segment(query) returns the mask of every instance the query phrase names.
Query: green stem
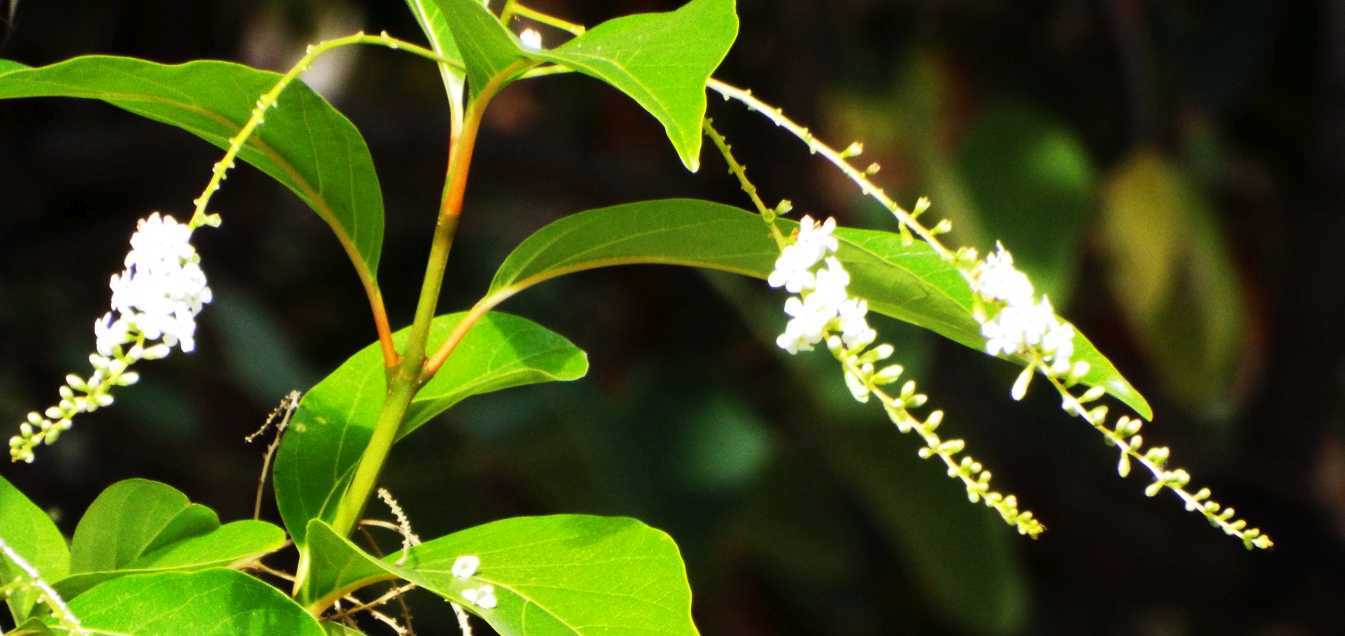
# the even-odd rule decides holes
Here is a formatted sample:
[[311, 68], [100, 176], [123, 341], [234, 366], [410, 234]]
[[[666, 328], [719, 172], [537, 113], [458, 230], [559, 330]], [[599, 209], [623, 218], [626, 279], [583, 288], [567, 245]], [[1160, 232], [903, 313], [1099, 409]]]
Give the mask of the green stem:
[[421, 369], [426, 356], [426, 344], [440, 293], [448, 259], [456, 232], [476, 137], [480, 126], [482, 112], [489, 97], [469, 105], [462, 133], [453, 143], [444, 194], [413, 324], [398, 367], [391, 377], [388, 395], [379, 414], [371, 440], [362, 455], [355, 473], [338, 506], [332, 526], [337, 533], [344, 536], [352, 531], [377, 481], [411, 400], [422, 384]]
[[[281, 95], [322, 54], [340, 47], [363, 44], [383, 46], [396, 50], [400, 50], [461, 69], [461, 63], [441, 57], [429, 49], [392, 37], [384, 31], [375, 37], [358, 31], [351, 35], [324, 41], [308, 47], [304, 56], [297, 62], [265, 93], [258, 100], [249, 118], [229, 141], [225, 155], [213, 166], [211, 177], [201, 194], [194, 200], [195, 208], [188, 225], [193, 230], [203, 225], [217, 225], [219, 216], [207, 213], [207, 205], [220, 188], [229, 170], [233, 168], [243, 147], [263, 122], [266, 111], [276, 106]], [[358, 258], [352, 256], [367, 295], [386, 366], [391, 369], [398, 361], [391, 337], [391, 329], [383, 299], [373, 275], [365, 270]]]
[[746, 174], [746, 166], [740, 164], [732, 153], [731, 146], [723, 135], [717, 131], [708, 117], [703, 122], [703, 128], [705, 133], [712, 141], [721, 153], [731, 173], [737, 177], [741, 188], [748, 196], [767, 225], [779, 249], [783, 250], [788, 242], [774, 222], [775, 213], [766, 206], [760, 196], [757, 188], [748, 178]]
[[576, 36], [584, 34], [586, 30], [584, 26], [564, 20], [540, 11], [535, 10], [512, 0], [506, 4], [505, 12], [501, 16], [501, 21], [508, 26], [508, 20], [516, 15], [549, 26], [568, 32]]

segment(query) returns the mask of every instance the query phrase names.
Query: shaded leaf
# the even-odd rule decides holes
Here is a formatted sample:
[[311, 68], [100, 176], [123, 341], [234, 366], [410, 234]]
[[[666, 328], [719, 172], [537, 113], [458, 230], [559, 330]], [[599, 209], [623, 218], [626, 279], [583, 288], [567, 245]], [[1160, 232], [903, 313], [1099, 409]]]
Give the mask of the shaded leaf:
[[324, 636], [324, 630], [315, 619], [277, 589], [255, 578], [234, 570], [213, 569], [192, 573], [169, 572], [126, 576], [99, 585], [69, 602], [71, 609], [85, 627], [96, 632], [131, 635], [158, 636], [165, 634], [227, 634], [231, 636], [270, 636], [280, 634], [299, 636]]
[[[678, 547], [668, 535], [633, 519], [576, 515], [509, 518], [451, 534], [411, 548], [403, 566], [396, 565], [400, 552], [380, 561], [366, 554], [318, 520], [310, 526], [315, 577], [319, 561], [332, 565], [346, 575], [323, 579], [331, 588], [325, 597], [391, 577], [407, 580], [461, 606], [485, 620], [499, 633], [507, 635], [653, 633], [697, 634], [691, 615], [691, 593]], [[464, 589], [492, 585], [499, 603], [493, 610], [475, 606], [462, 595]], [[473, 577], [463, 580], [451, 574], [456, 558], [467, 554], [478, 556], [482, 563]]]
[[[520, 244], [503, 262], [492, 282], [488, 293], [503, 299], [531, 286], [562, 275], [603, 267], [636, 264], [661, 264], [708, 268], [764, 279], [772, 269], [778, 251], [759, 217], [740, 209], [711, 202], [686, 199], [668, 199], [627, 204], [569, 215], [544, 227]], [[986, 344], [972, 315], [972, 293], [958, 271], [920, 241], [905, 246], [897, 233], [844, 228], [837, 230], [841, 245], [838, 256], [852, 276], [851, 292], [867, 299], [872, 310], [933, 331], [981, 352]], [[1075, 334], [1075, 359], [1089, 362], [1091, 369], [1083, 382], [1101, 387], [1148, 419], [1153, 415], [1148, 403], [1082, 333]], [[793, 221], [782, 221], [786, 234], [794, 227]]]
[[[277, 455], [274, 476], [278, 507], [288, 529], [301, 546], [309, 519], [322, 518], [329, 497], [339, 487], [367, 444], [386, 392], [385, 369], [379, 347], [374, 343], [353, 356], [304, 396]], [[566, 339], [526, 319], [496, 312], [485, 315], [463, 340], [435, 377], [420, 390], [408, 409], [399, 437], [403, 437], [466, 397], [533, 383], [576, 380], [587, 373], [587, 356]], [[436, 318], [431, 325], [429, 343], [431, 350], [444, 340], [465, 314], [461, 312]], [[410, 330], [394, 333], [394, 340], [402, 347]]]
[[[1082, 229], [1096, 209], [1093, 192], [1096, 184], [1095, 170], [1080, 140], [1071, 130], [1038, 109], [1024, 104], [1004, 102], [993, 105], [976, 123], [958, 149], [957, 162], [964, 185], [978, 208], [980, 222], [986, 234], [1003, 242], [1013, 252], [1016, 265], [1030, 276], [1039, 292], [1048, 293], [1057, 306], [1063, 306], [1077, 267]], [[984, 252], [994, 248], [993, 243], [976, 246]]]
[[[0, 539], [25, 560], [49, 583], [66, 575], [70, 566], [70, 553], [64, 537], [48, 515], [0, 475]], [[32, 610], [38, 594], [28, 590], [20, 590], [5, 597], [16, 624], [22, 623]], [[4, 584], [23, 574], [22, 570], [0, 555], [0, 584]]]
[[1237, 270], [1217, 222], [1203, 193], [1180, 167], [1152, 151], [1141, 151], [1120, 166], [1107, 184], [1104, 239], [1111, 266], [1111, 285], [1131, 326], [1142, 335], [1138, 340], [1170, 393], [1188, 407], [1216, 416], [1227, 412], [1236, 399], [1237, 378], [1246, 342], [1245, 304], [1237, 278]]
[[[348, 119], [301, 82], [294, 83], [281, 96], [276, 107], [268, 112], [265, 121], [238, 155], [290, 189], [310, 206], [333, 230], [364, 281], [373, 281], [380, 258], [384, 225], [382, 195], [369, 151], [360, 133]], [[281, 75], [227, 62], [197, 61], [179, 65], [164, 65], [133, 58], [87, 55], [48, 66], [8, 72], [0, 83], [0, 99], [31, 97], [67, 97], [99, 99], [130, 112], [183, 129], [223, 149], [230, 139], [247, 121], [260, 96], [273, 87]], [[208, 174], [201, 169], [202, 185]]]

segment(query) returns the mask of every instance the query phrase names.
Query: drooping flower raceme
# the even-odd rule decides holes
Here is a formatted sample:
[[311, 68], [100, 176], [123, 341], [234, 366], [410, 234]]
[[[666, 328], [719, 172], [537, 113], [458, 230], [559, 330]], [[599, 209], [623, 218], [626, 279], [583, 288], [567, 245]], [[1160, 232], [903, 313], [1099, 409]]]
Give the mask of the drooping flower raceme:
[[157, 212], [139, 221], [124, 262], [125, 270], [111, 277], [111, 310], [93, 323], [97, 351], [88, 357], [94, 370], [88, 379], [71, 373], [59, 390], [61, 401], [41, 413], [31, 412], [20, 428], [20, 434], [8, 440], [12, 461], [34, 462], [34, 449], [40, 444], [53, 444], [63, 431], [69, 430], [73, 416], [113, 404], [111, 392], [114, 387], [135, 384], [140, 376], [129, 368], [139, 361], [166, 358], [175, 346], [186, 353], [195, 349], [196, 315], [213, 299], [196, 250], [191, 243], [192, 227]]
[[810, 350], [823, 341], [842, 368], [845, 382], [855, 400], [865, 403], [875, 396], [900, 432], [917, 434], [924, 443], [919, 455], [926, 459], [937, 457], [944, 462], [949, 476], [961, 479], [972, 502], [983, 501], [1023, 534], [1037, 537], [1045, 528], [1030, 511], [1019, 509], [1016, 498], [990, 489], [990, 473], [981, 463], [962, 453], [965, 445], [961, 439], [943, 439], [936, 432], [943, 420], [943, 411], [935, 410], [922, 420], [910, 411], [923, 406], [928, 398], [916, 390], [915, 381], [906, 381], [898, 392], [883, 388], [899, 380], [904, 368], [896, 364], [881, 364], [893, 355], [894, 349], [889, 343], [874, 344], [879, 334], [867, 323], [868, 301], [849, 295], [850, 276], [837, 256], [839, 241], [835, 234], [836, 222], [830, 218], [820, 223], [805, 215], [793, 242], [784, 246], [767, 281], [772, 287], [783, 288], [792, 295], [784, 303], [784, 312], [790, 317], [783, 332], [777, 339], [777, 345], [791, 354]]

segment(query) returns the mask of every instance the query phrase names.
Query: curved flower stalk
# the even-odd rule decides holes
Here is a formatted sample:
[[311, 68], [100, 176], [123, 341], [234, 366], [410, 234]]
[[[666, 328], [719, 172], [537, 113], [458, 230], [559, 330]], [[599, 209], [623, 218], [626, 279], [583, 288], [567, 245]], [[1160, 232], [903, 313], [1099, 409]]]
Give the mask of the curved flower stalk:
[[898, 382], [904, 370], [901, 365], [885, 363], [894, 353], [893, 345], [877, 342], [878, 334], [867, 322], [868, 302], [848, 294], [849, 275], [835, 255], [839, 247], [834, 218], [819, 222], [805, 215], [795, 236], [786, 239], [773, 222], [777, 215], [789, 212], [788, 200], [773, 208], [767, 208], [723, 137], [708, 120], [703, 127], [768, 225], [781, 250], [767, 283], [791, 293], [783, 308], [790, 319], [775, 343], [790, 354], [811, 350], [823, 342], [840, 365], [850, 394], [862, 404], [876, 397], [900, 433], [916, 433], [925, 445], [917, 452], [922, 459], [939, 458], [946, 467], [948, 476], [962, 481], [969, 501], [988, 505], [1020, 533], [1036, 539], [1046, 528], [1031, 511], [1019, 509], [1017, 497], [991, 489], [992, 473], [970, 455], [961, 455], [966, 445], [962, 439], [942, 439], [937, 432], [944, 418], [943, 410], [934, 410], [922, 419], [911, 412], [926, 405], [928, 396], [918, 392], [916, 382], [908, 379], [897, 392], [887, 389]]
[[1072, 390], [1089, 369], [1085, 361], [1072, 361], [1074, 328], [1057, 318], [1046, 295], [1036, 297], [1028, 277], [1014, 267], [1012, 255], [999, 243], [995, 251], [978, 261], [972, 248], [964, 248], [958, 251], [958, 266], [972, 288], [977, 305], [974, 315], [981, 324], [988, 354], [1014, 356], [1028, 362], [1011, 389], [1013, 398], [1018, 401], [1025, 395], [1032, 377], [1040, 371], [1061, 396], [1063, 410], [1079, 417], [1104, 436], [1106, 443], [1119, 449], [1118, 474], [1123, 478], [1129, 475], [1133, 463], [1138, 463], [1149, 471], [1153, 480], [1144, 492], [1151, 498], [1167, 488], [1183, 501], [1187, 510], [1200, 512], [1213, 526], [1242, 541], [1246, 548], [1268, 549], [1274, 545], [1270, 537], [1236, 516], [1236, 510], [1212, 500], [1209, 488], [1188, 491], [1191, 475], [1182, 468], [1167, 469], [1170, 449], [1158, 445], [1143, 451], [1142, 421], [1123, 415], [1110, 428], [1107, 424], [1108, 406], [1086, 406], [1097, 401], [1106, 393], [1101, 386], [1092, 387], [1077, 395]]
[[111, 277], [111, 310], [95, 321], [96, 351], [88, 357], [94, 370], [87, 378], [71, 373], [59, 389], [60, 401], [41, 412], [31, 412], [20, 426], [19, 434], [9, 439], [11, 461], [33, 462], [38, 445], [50, 445], [72, 426], [72, 420], [81, 413], [89, 413], [112, 404], [114, 388], [135, 385], [140, 375], [131, 368], [139, 361], [166, 358], [176, 347], [185, 353], [195, 350], [196, 315], [213, 299], [198, 254], [190, 239], [195, 226], [180, 223], [170, 215], [155, 212], [138, 222], [122, 272]]
[[[972, 315], [980, 322], [988, 354], [1020, 360], [1026, 364], [1010, 391], [1015, 400], [1023, 398], [1033, 377], [1040, 371], [1061, 396], [1064, 411], [1080, 417], [1103, 436], [1107, 444], [1120, 449], [1118, 473], [1125, 478], [1134, 462], [1146, 467], [1154, 480], [1144, 491], [1150, 497], [1169, 489], [1191, 510], [1201, 513], [1213, 526], [1240, 540], [1249, 549], [1267, 549], [1275, 545], [1269, 536], [1236, 516], [1236, 511], [1212, 500], [1208, 487], [1189, 492], [1190, 474], [1184, 470], [1167, 468], [1170, 451], [1167, 447], [1152, 447], [1142, 452], [1141, 420], [1123, 415], [1111, 426], [1107, 426], [1107, 406], [1086, 406], [1101, 399], [1106, 390], [1094, 386], [1076, 395], [1075, 388], [1089, 370], [1086, 361], [1072, 361], [1074, 328], [1057, 316], [1046, 295], [1035, 296], [1030, 279], [1014, 267], [1011, 255], [1001, 244], [982, 260], [973, 248], [949, 249], [937, 237], [952, 230], [947, 218], [930, 227], [923, 225], [918, 218], [931, 207], [923, 197], [911, 211], [903, 208], [870, 179], [880, 170], [877, 163], [860, 170], [850, 162], [863, 151], [859, 141], [839, 151], [817, 138], [810, 130], [787, 117], [781, 109], [767, 104], [748, 91], [711, 78], [708, 88], [759, 113], [806, 144], [810, 152], [824, 157], [859, 187], [863, 194], [879, 202], [896, 218], [902, 236], [908, 240], [924, 239], [939, 256], [956, 265], [973, 290], [976, 302]], [[727, 153], [723, 139], [707, 125], [707, 134]], [[742, 167], [731, 161], [731, 169], [740, 172]], [[740, 182], [745, 182], [745, 173], [740, 173]]]
[[900, 364], [883, 364], [895, 351], [890, 343], [875, 344], [878, 334], [867, 322], [867, 301], [848, 294], [849, 275], [835, 255], [839, 243], [832, 233], [837, 225], [832, 217], [820, 223], [804, 215], [794, 241], [783, 249], [767, 282], [773, 287], [782, 287], [791, 294], [783, 308], [791, 318], [776, 344], [791, 354], [810, 350], [823, 341], [843, 370], [845, 382], [855, 400], [865, 404], [875, 396], [901, 433], [915, 432], [925, 444], [919, 451], [921, 459], [940, 458], [947, 468], [948, 477], [961, 480], [971, 503], [983, 502], [1022, 534], [1035, 538], [1046, 528], [1030, 511], [1020, 509], [1016, 498], [990, 489], [991, 472], [969, 455], [957, 456], [966, 448], [963, 439], [942, 439], [937, 432], [945, 414], [936, 409], [921, 420], [910, 411], [927, 403], [927, 395], [918, 392], [914, 380], [905, 381], [898, 393], [885, 388], [898, 382], [904, 370]]
[[0, 541], [0, 561], [6, 560], [12, 563], [23, 573], [23, 577], [16, 578], [9, 583], [0, 587], [0, 596], [7, 597], [15, 591], [28, 588], [37, 592], [39, 601], [46, 604], [53, 615], [68, 633], [80, 636], [90, 634], [82, 626], [80, 620], [73, 613], [55, 589], [41, 577], [38, 571], [1, 538]]

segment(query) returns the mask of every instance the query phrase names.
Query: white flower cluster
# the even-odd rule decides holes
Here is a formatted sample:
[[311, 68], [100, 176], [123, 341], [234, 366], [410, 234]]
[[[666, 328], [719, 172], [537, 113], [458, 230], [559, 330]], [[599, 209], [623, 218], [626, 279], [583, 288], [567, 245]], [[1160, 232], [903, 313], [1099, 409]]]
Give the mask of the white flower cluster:
[[846, 383], [855, 399], [861, 402], [867, 401], [873, 386], [894, 382], [901, 373], [901, 366], [894, 365], [878, 370], [874, 364], [891, 356], [894, 348], [886, 343], [871, 347], [877, 338], [877, 333], [867, 322], [868, 304], [864, 299], [849, 296], [850, 276], [835, 254], [840, 246], [834, 234], [836, 223], [832, 217], [821, 223], [806, 215], [801, 221], [797, 238], [782, 250], [768, 279], [769, 284], [795, 294], [786, 300], [783, 310], [791, 317], [783, 333], [777, 339], [777, 345], [792, 354], [813, 349], [815, 345], [824, 341], [835, 357], [843, 363]]
[[836, 223], [832, 217], [820, 224], [808, 216], [803, 216], [795, 241], [783, 249], [768, 279], [771, 287], [783, 287], [794, 296], [787, 299], [783, 310], [791, 317], [784, 332], [777, 339], [777, 345], [792, 354], [811, 350], [830, 335], [839, 332], [838, 341], [849, 349], [860, 349], [872, 343], [878, 334], [866, 322], [867, 304], [863, 299], [851, 298], [848, 293], [849, 275], [839, 260], [833, 256], [840, 245], [834, 234]]
[[[498, 605], [493, 585], [486, 584], [481, 586], [463, 590], [462, 597], [474, 605], [485, 609], [493, 609]], [[466, 580], [475, 575], [480, 566], [480, 558], [474, 555], [463, 555], [456, 559], [451, 569], [453, 576], [461, 580]]]
[[[967, 274], [973, 290], [982, 305], [975, 314], [982, 327], [982, 336], [986, 338], [986, 351], [992, 355], [1019, 355], [1039, 360], [1049, 373], [1083, 375], [1087, 371], [1085, 362], [1073, 362], [1075, 330], [1070, 324], [1059, 320], [1048, 298], [1043, 294], [1038, 298], [1028, 277], [1014, 266], [1012, 255], [998, 242], [995, 252], [988, 255]], [[1026, 389], [1027, 379], [1022, 379], [1014, 387], [1014, 397], [1020, 400]], [[1032, 366], [1025, 373], [1029, 378]]]
[[195, 349], [195, 317], [212, 298], [196, 249], [190, 242], [191, 228], [168, 215], [153, 214], [140, 221], [131, 241], [132, 248], [125, 258], [125, 271], [111, 277], [112, 308], [119, 316], [109, 313], [102, 318], [103, 328], [97, 328], [99, 353], [111, 356], [113, 350], [142, 336], [149, 341], [159, 340], [168, 347], [179, 346], [184, 353]]
[[112, 388], [137, 383], [139, 374], [128, 369], [136, 362], [164, 358], [176, 347], [187, 353], [195, 349], [195, 317], [212, 298], [196, 249], [190, 242], [192, 228], [157, 212], [138, 222], [122, 272], [111, 277], [112, 310], [94, 322], [97, 352], [88, 357], [94, 371], [87, 379], [71, 373], [59, 390], [61, 401], [41, 413], [31, 412], [20, 428], [20, 434], [9, 439], [11, 460], [32, 463], [37, 445], [54, 443], [62, 432], [71, 429], [71, 419], [81, 413], [92, 412], [113, 403]]

